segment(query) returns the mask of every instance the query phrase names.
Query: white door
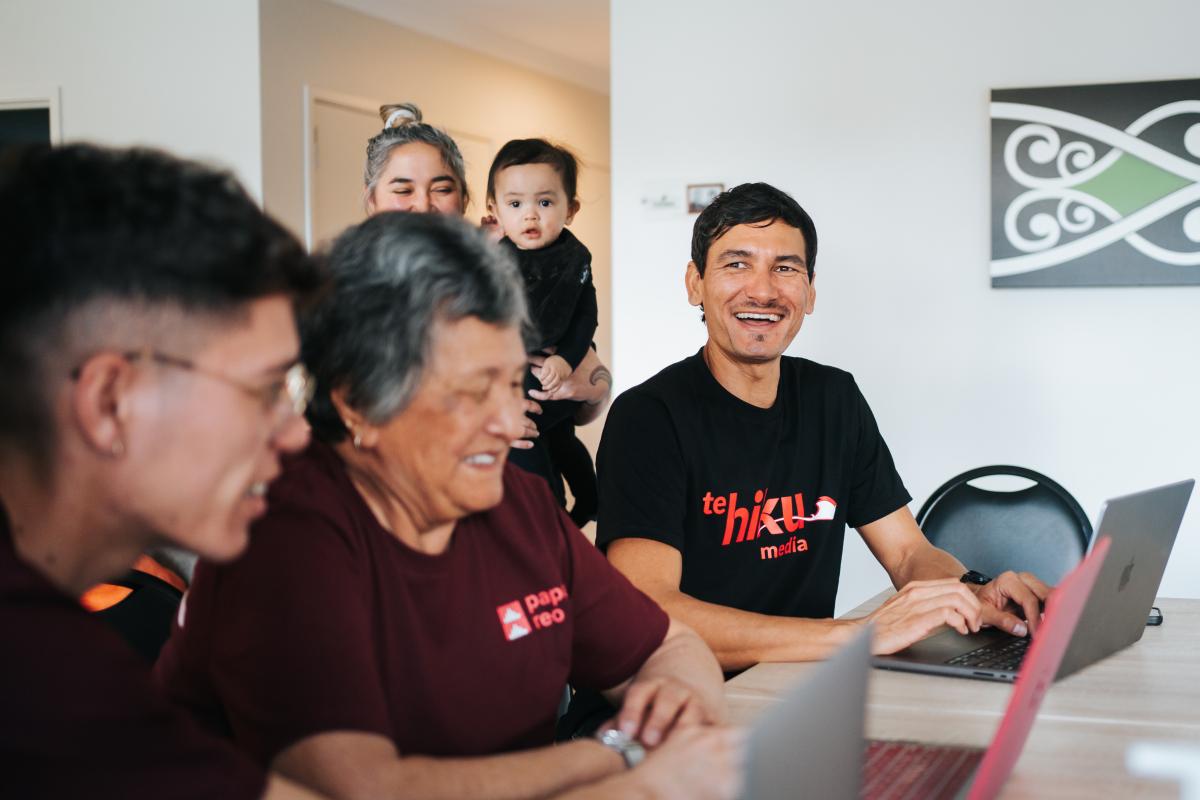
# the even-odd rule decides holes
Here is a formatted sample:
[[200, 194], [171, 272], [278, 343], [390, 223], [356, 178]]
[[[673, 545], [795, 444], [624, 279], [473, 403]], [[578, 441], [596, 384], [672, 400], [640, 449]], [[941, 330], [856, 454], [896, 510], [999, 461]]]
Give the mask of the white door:
[[377, 112], [365, 103], [352, 105], [317, 96], [311, 100], [311, 175], [311, 244], [315, 249], [324, 245], [349, 225], [356, 224], [365, 219], [364, 196], [364, 172], [367, 141], [381, 130], [382, 124]]

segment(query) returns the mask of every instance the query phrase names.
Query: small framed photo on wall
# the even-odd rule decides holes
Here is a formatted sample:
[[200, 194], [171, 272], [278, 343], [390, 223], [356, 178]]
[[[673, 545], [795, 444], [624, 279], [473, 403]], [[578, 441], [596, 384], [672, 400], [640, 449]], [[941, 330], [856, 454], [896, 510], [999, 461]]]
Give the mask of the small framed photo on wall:
[[723, 183], [707, 183], [703, 184], [687, 184], [687, 209], [689, 214], [698, 214], [702, 211], [720, 194], [726, 189]]

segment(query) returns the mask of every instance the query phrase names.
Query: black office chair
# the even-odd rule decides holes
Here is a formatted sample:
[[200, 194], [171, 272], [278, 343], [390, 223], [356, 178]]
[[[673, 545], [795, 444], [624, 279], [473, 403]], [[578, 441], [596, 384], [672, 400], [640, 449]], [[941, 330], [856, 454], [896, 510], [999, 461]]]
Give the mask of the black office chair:
[[[1031, 572], [1047, 583], [1056, 584], [1086, 553], [1092, 533], [1091, 524], [1080, 505], [1062, 486], [1038, 472], [1017, 466], [997, 465], [969, 470], [949, 480], [935, 491], [917, 513], [916, 520], [931, 543], [953, 555], [968, 568], [993, 577], [1006, 570]], [[1033, 486], [1013, 491], [993, 491], [970, 485], [971, 481], [994, 475], [1010, 475], [1034, 481]]]
[[115, 604], [95, 613], [98, 617], [114, 628], [149, 664], [154, 662], [170, 634], [171, 624], [177, 612], [182, 599], [182, 593], [176, 587], [156, 576], [137, 570], [132, 570], [110, 583], [131, 589], [130, 594]]

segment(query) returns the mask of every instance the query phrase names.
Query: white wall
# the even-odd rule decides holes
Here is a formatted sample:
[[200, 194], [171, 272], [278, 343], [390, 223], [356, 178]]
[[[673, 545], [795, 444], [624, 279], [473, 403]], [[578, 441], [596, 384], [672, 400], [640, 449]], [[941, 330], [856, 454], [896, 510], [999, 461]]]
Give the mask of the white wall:
[[19, 0], [0, 2], [0, 98], [30, 91], [60, 90], [63, 142], [86, 140], [109, 145], [150, 145], [233, 169], [254, 197], [261, 197], [262, 174], [257, 0]]
[[[1104, 498], [1200, 473], [1200, 374], [1194, 349], [1200, 340], [1200, 287], [993, 291], [989, 285], [989, 89], [1200, 77], [1200, 5], [1192, 0], [1153, 0], [1140, 4], [1071, 0], [982, 4], [944, 0], [891, 4], [697, 0], [613, 1], [614, 374], [623, 389], [698, 348], [705, 338], [697, 311], [687, 305], [682, 282], [694, 216], [645, 210], [643, 195], [687, 182], [767, 180], [793, 193], [815, 218], [820, 236], [816, 309], [789, 352], [852, 370], [870, 401], [917, 507], [940, 482], [963, 469], [992, 463], [1016, 463], [1043, 471], [1066, 485], [1093, 517]], [[1194, 496], [1164, 581], [1163, 595], [1200, 597], [1200, 499]], [[838, 606], [843, 611], [886, 585], [886, 576], [851, 531]]]

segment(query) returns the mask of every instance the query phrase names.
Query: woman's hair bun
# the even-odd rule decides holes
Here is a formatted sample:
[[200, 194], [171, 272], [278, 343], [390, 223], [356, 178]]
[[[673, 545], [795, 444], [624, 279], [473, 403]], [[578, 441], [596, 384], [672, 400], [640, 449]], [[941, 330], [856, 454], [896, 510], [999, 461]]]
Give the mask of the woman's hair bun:
[[398, 104], [390, 104], [381, 106], [379, 112], [381, 118], [384, 122], [384, 130], [411, 124], [416, 124], [422, 122], [422, 113], [416, 105], [411, 103], [402, 103]]

